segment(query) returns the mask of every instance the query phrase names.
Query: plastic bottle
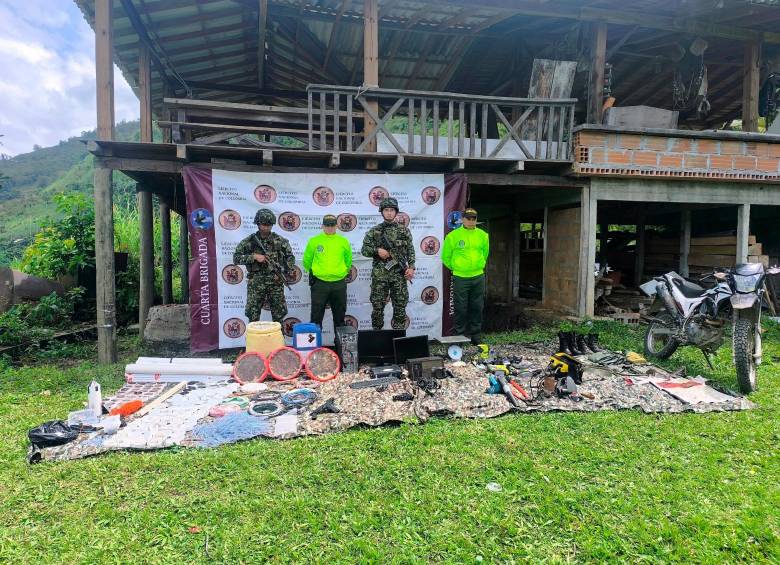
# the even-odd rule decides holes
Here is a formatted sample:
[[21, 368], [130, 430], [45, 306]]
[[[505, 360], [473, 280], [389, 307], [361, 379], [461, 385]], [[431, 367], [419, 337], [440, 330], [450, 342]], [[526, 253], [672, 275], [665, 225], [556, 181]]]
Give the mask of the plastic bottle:
[[92, 381], [89, 386], [88, 391], [88, 409], [92, 411], [99, 419], [102, 415], [102, 393], [100, 384], [96, 381]]

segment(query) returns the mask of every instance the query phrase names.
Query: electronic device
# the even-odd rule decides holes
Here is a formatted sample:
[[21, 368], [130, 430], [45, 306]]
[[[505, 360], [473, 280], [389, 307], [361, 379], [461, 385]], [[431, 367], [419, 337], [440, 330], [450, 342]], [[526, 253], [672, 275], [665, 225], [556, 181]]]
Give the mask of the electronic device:
[[392, 376], [378, 378], [360, 381], [350, 383], [349, 387], [353, 389], [374, 388], [378, 388], [392, 384], [396, 383], [401, 382], [399, 378]]
[[398, 365], [393, 364], [391, 365], [384, 365], [370, 368], [369, 371], [372, 378], [378, 378], [393, 377], [400, 378], [402, 375], [402, 368]]
[[463, 356], [463, 349], [460, 345], [452, 344], [447, 349], [447, 353], [449, 358], [454, 361], [460, 361]]
[[441, 378], [444, 373], [444, 363], [442, 357], [431, 357], [427, 357], [408, 359], [406, 364], [408, 373], [411, 380], [415, 381], [423, 379], [431, 379], [436, 377]]
[[395, 355], [393, 345], [393, 339], [406, 336], [405, 330], [358, 330], [357, 348], [359, 363], [363, 363], [379, 365], [391, 363], [395, 362]]
[[334, 340], [335, 350], [341, 361], [341, 368], [343, 372], [351, 373], [355, 373], [359, 371], [358, 354], [358, 346], [357, 341], [358, 335], [358, 331], [349, 325], [335, 328], [335, 336]]
[[395, 357], [395, 362], [400, 365], [405, 364], [408, 359], [426, 357], [430, 356], [430, 351], [428, 337], [424, 335], [418, 336], [395, 338], [393, 340], [394, 353]]

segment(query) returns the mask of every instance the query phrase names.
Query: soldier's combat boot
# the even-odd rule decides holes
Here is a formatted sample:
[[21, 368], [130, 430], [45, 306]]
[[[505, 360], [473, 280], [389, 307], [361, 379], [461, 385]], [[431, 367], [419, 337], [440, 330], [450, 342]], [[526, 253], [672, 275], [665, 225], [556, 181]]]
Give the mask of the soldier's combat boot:
[[562, 352], [572, 356], [572, 352], [569, 343], [568, 333], [566, 332], [559, 331], [557, 335], [559, 340], [558, 352]]
[[598, 334], [588, 334], [586, 339], [588, 347], [593, 351], [596, 352], [602, 351], [603, 349], [598, 342]]
[[577, 347], [576, 337], [576, 333], [572, 331], [573, 332], [568, 332], [568, 340], [570, 345], [571, 355], [577, 356], [586, 354]]
[[584, 335], [580, 334], [576, 334], [575, 341], [576, 339], [576, 346], [583, 354], [587, 354], [593, 352], [587, 346]]

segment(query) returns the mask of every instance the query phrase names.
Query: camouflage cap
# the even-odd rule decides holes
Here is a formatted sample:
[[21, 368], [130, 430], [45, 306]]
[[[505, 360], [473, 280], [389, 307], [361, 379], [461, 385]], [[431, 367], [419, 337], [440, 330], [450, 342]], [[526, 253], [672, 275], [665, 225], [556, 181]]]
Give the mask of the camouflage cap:
[[270, 209], [265, 208], [258, 210], [253, 221], [257, 225], [274, 225], [276, 222], [276, 218], [273, 212]]
[[382, 199], [379, 205], [379, 209], [380, 213], [386, 208], [394, 208], [398, 213], [399, 209], [398, 203], [396, 199], [391, 197], [386, 198]]

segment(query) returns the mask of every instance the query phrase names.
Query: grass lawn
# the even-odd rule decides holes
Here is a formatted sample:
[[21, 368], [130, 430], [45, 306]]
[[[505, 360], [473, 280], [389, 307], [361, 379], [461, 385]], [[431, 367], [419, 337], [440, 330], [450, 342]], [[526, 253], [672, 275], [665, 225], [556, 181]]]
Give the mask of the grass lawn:
[[[95, 377], [108, 393], [122, 384], [122, 366], [96, 367], [92, 348], [85, 348], [82, 360], [64, 359], [0, 371], [0, 563], [141, 561], [145, 562], [497, 562], [530, 560], [534, 562], [780, 562], [780, 360], [780, 331], [775, 324], [767, 332], [765, 363], [759, 370], [760, 391], [750, 396], [760, 408], [740, 413], [645, 415], [635, 411], [510, 415], [490, 420], [435, 419], [426, 424], [355, 430], [329, 436], [282, 441], [255, 440], [211, 450], [177, 449], [147, 453], [114, 453], [90, 459], [27, 466], [27, 430], [45, 420], [65, 417], [85, 400], [87, 383]], [[671, 367], [684, 363], [691, 374], [703, 374], [735, 388], [729, 349], [722, 349], [712, 373], [698, 352], [685, 348], [674, 355]], [[599, 323], [603, 343], [614, 348], [640, 348], [640, 335], [623, 326]], [[550, 330], [490, 336], [495, 341], [535, 340]], [[498, 482], [504, 490], [494, 493], [485, 489], [488, 482]], [[132, 341], [124, 340], [126, 358], [133, 355]]]

